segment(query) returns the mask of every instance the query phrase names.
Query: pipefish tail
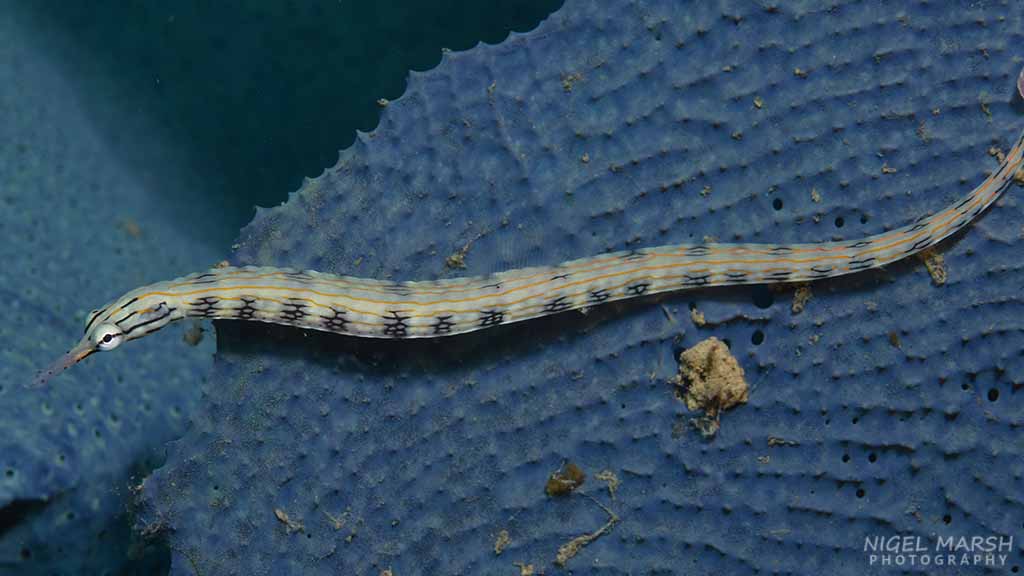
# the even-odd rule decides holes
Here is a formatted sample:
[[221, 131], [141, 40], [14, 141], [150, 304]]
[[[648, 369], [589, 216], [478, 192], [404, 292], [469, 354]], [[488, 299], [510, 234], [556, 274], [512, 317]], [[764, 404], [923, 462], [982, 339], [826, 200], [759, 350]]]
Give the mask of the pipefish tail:
[[881, 267], [925, 250], [963, 228], [990, 206], [1013, 182], [1024, 161], [1024, 134], [1020, 136], [995, 172], [963, 198], [936, 214], [923, 216], [895, 230], [856, 240], [807, 244], [680, 244], [609, 253], [552, 266], [518, 269], [487, 276], [416, 282], [393, 282], [274, 267], [218, 268], [135, 289], [89, 314], [82, 339], [70, 351], [36, 376], [35, 385], [42, 385], [58, 373], [98, 351], [112, 351], [124, 342], [144, 337], [177, 320], [188, 317], [258, 321], [363, 337], [400, 339], [442, 337], [641, 296], [700, 287], [821, 280]]

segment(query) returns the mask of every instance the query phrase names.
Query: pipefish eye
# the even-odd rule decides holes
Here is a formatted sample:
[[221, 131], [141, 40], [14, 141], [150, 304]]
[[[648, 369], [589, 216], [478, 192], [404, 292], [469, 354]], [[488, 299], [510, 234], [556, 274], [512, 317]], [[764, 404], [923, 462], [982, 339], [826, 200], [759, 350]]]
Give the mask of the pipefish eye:
[[102, 324], [97, 327], [92, 336], [93, 343], [100, 351], [108, 351], [114, 349], [122, 343], [124, 336], [122, 332], [117, 326], [110, 324]]

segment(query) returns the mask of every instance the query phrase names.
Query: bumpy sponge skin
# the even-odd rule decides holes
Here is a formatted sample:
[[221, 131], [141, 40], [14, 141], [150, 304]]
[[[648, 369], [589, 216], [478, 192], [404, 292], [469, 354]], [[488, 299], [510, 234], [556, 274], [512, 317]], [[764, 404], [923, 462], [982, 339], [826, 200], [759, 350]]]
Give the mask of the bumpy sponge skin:
[[200, 238], [224, 224], [216, 217], [191, 219], [188, 236], [176, 224], [161, 193], [190, 185], [159, 131], [150, 130], [134, 108], [120, 124], [118, 137], [164, 162], [146, 174], [125, 160], [95, 117], [124, 104], [111, 97], [99, 111], [83, 103], [87, 95], [102, 92], [55, 61], [57, 35], [24, 16], [29, 6], [8, 4], [0, 8], [0, 303], [0, 575], [154, 573], [169, 564], [167, 550], [148, 546], [134, 534], [126, 509], [132, 501], [130, 487], [162, 462], [164, 443], [182, 435], [188, 427], [188, 416], [200, 403], [200, 383], [212, 364], [213, 338], [193, 347], [182, 342], [183, 325], [142, 343], [128, 355], [92, 358], [42, 389], [25, 389], [39, 368], [63, 353], [80, 334], [90, 307], [116, 293], [188, 269], [208, 266], [218, 258], [219, 250]]
[[[717, 289], [570, 313], [450, 339], [420, 342], [373, 342], [246, 323], [220, 323], [218, 360], [195, 424], [144, 488], [145, 526], [165, 530], [175, 554], [174, 573], [231, 574], [485, 574], [514, 573], [516, 562], [551, 570], [559, 545], [604, 525], [607, 515], [581, 492], [609, 506], [622, 521], [566, 562], [567, 569], [604, 574], [865, 574], [877, 569], [863, 550], [867, 536], [1012, 535], [1022, 526], [1020, 417], [1024, 362], [1022, 209], [1014, 191], [974, 226], [941, 245], [947, 281], [938, 287], [920, 260], [814, 285], [793, 313], [794, 289]], [[244, 232], [232, 263], [301, 267], [376, 278], [427, 279], [554, 263], [608, 250], [685, 241], [809, 242], [874, 234], [945, 206], [996, 167], [988, 148], [1006, 146], [1020, 128], [1021, 105], [1013, 97], [1023, 8], [1013, 5], [945, 10], [934, 5], [694, 3], [571, 0], [533, 32], [446, 56], [436, 70], [412, 74], [407, 94], [386, 106], [380, 124], [280, 207], [261, 211]], [[726, 413], [712, 441], [695, 432], [671, 384], [678, 351], [712, 335], [728, 342], [750, 382], [749, 402]], [[567, 459], [589, 474], [585, 484], [565, 498], [544, 495], [545, 480]], [[609, 469], [620, 481], [613, 500], [593, 473]], [[509, 537], [498, 556], [494, 544], [504, 529]], [[982, 566], [963, 566], [957, 574], [983, 573]], [[1022, 561], [1015, 549], [1004, 570]]]

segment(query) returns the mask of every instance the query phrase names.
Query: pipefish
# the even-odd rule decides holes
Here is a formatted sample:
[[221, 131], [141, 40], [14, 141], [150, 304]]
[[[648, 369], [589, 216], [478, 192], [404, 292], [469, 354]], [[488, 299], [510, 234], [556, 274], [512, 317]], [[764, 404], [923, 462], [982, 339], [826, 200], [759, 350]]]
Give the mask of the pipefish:
[[810, 281], [840, 276], [880, 267], [924, 251], [963, 228], [993, 204], [1012, 183], [1024, 160], [1024, 134], [1020, 135], [995, 172], [963, 198], [936, 214], [923, 216], [902, 227], [856, 240], [801, 244], [679, 244], [616, 252], [570, 261], [554, 266], [517, 269], [487, 276], [427, 281], [391, 282], [285, 268], [265, 267], [216, 268], [133, 290], [89, 314], [82, 339], [71, 350], [37, 375], [35, 385], [43, 385], [53, 376], [99, 351], [113, 350], [124, 342], [146, 336], [177, 320], [187, 317], [259, 321], [362, 337], [403, 339], [442, 337], [641, 296], [700, 287]]

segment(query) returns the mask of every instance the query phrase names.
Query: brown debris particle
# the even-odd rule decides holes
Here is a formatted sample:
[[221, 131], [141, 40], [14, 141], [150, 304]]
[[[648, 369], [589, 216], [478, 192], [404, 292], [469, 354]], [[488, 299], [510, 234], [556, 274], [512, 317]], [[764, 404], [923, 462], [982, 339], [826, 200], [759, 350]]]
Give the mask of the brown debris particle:
[[690, 309], [690, 316], [691, 320], [695, 326], [700, 327], [706, 326], [707, 322], [704, 314], [695, 307]]
[[214, 265], [214, 268], [217, 269], [227, 268], [231, 266], [229, 261], [225, 260], [223, 260]]
[[451, 269], [465, 269], [465, 257], [467, 249], [465, 246], [464, 248], [448, 256], [445, 262], [446, 266]]
[[812, 187], [811, 193], [811, 197], [812, 201], [816, 203], [820, 203], [822, 201], [822, 197], [820, 193], [818, 192], [816, 188]]
[[901, 341], [898, 333], [894, 331], [890, 331], [888, 334], [888, 339], [890, 344], [897, 349], [901, 349]]
[[680, 353], [680, 365], [679, 372], [672, 382], [677, 386], [677, 394], [681, 393], [690, 411], [704, 410], [704, 416], [691, 421], [705, 437], [712, 437], [720, 427], [720, 413], [738, 404], [747, 402], [749, 393], [743, 370], [724, 342], [713, 336]]
[[583, 153], [580, 159], [582, 163], [589, 163], [590, 159], [590, 157], [588, 153]]
[[794, 447], [799, 446], [799, 441], [789, 440], [774, 436], [769, 436], [767, 443], [769, 447], [777, 447], [781, 446], [786, 447]]
[[808, 72], [798, 67], [794, 68], [794, 75], [800, 78], [807, 78], [808, 74]]
[[190, 346], [197, 346], [202, 341], [204, 332], [201, 324], [197, 321], [193, 321], [185, 331], [183, 334], [183, 341]]
[[291, 519], [285, 511], [279, 508], [275, 508], [274, 511], [275, 516], [286, 528], [286, 534], [290, 534], [293, 532], [301, 532], [305, 530], [304, 526], [300, 522]]
[[561, 79], [562, 83], [563, 90], [566, 92], [571, 92], [575, 84], [583, 79], [582, 74], [578, 73], [564, 74]]
[[988, 98], [987, 94], [982, 93], [979, 97], [979, 104], [982, 112], [990, 119], [992, 118], [992, 114], [989, 105]]
[[494, 551], [495, 555], [500, 555], [504, 550], [511, 542], [510, 534], [507, 530], [503, 529], [498, 534], [495, 541], [494, 546]]
[[600, 528], [594, 532], [582, 535], [573, 539], [559, 547], [554, 563], [560, 567], [564, 567], [567, 562], [578, 554], [580, 550], [606, 533], [619, 521], [619, 517], [611, 510], [596, 500], [593, 501], [605, 511], [609, 518], [607, 522]]
[[558, 470], [550, 475], [545, 486], [545, 491], [548, 496], [561, 496], [569, 494], [585, 482], [585, 473], [575, 463], [567, 462]]
[[378, 98], [376, 102], [378, 106], [383, 108], [384, 107], [388, 106], [389, 102], [389, 100], [385, 98]]
[[812, 296], [812, 291], [809, 284], [801, 284], [796, 288], [791, 306], [791, 311], [793, 315], [801, 313]]
[[887, 163], [883, 163], [881, 170], [882, 174], [893, 174], [897, 172], [897, 169], [890, 167], [889, 167]]
[[759, 96], [755, 96], [753, 100], [753, 103], [756, 109], [762, 109], [764, 103], [763, 99]]
[[988, 155], [995, 157], [1000, 164], [1005, 163], [1005, 154], [999, 147], [993, 146], [988, 149]]
[[134, 239], [139, 239], [142, 235], [141, 227], [133, 220], [129, 219], [125, 219], [120, 222], [121, 229]]
[[932, 283], [937, 286], [945, 284], [947, 280], [947, 273], [943, 255], [937, 252], [933, 249], [928, 249], [917, 254], [917, 256], [925, 265], [932, 279]]
[[512, 564], [519, 568], [520, 572], [519, 576], [534, 576], [536, 573], [533, 564], [526, 564], [517, 562], [517, 563]]
[[484, 231], [479, 233], [468, 241], [458, 250], [447, 257], [444, 264], [450, 269], [463, 269], [466, 267], [465, 262], [466, 255], [476, 241], [483, 237], [488, 232]]

